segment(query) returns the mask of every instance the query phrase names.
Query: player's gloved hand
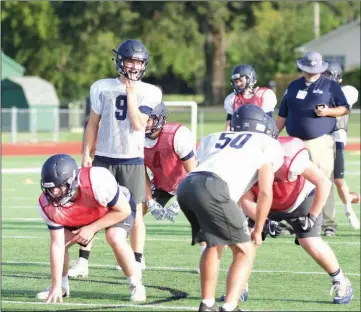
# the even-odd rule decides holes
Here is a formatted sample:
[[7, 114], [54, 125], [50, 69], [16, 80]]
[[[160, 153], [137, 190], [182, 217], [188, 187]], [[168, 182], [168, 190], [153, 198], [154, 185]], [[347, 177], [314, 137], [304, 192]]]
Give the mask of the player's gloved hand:
[[180, 211], [180, 207], [177, 201], [174, 201], [165, 211], [164, 218], [167, 219], [172, 222], [175, 222], [175, 220]]
[[315, 224], [317, 219], [318, 218], [309, 214], [311, 213], [308, 213], [307, 216], [299, 217], [298, 218], [298, 222], [300, 223], [302, 231], [307, 232], [311, 230]]
[[164, 208], [157, 202], [153, 199], [150, 200], [146, 202], [147, 208], [148, 208], [155, 219], [160, 220], [162, 220], [164, 216]]

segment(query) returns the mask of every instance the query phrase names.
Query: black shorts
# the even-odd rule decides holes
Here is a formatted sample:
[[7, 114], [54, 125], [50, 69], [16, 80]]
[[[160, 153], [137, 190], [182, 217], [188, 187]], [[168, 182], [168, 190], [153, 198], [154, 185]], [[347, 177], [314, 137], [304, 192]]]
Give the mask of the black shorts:
[[250, 237], [248, 227], [247, 220], [243, 212], [238, 206], [236, 202], [231, 199], [227, 183], [215, 175], [209, 172], [194, 172], [186, 177], [179, 186], [177, 192], [177, 199], [181, 209], [190, 223], [192, 228], [192, 245], [199, 242], [206, 241], [208, 247], [237, 244], [238, 243], [245, 243], [250, 241]]
[[102, 167], [106, 168], [112, 173], [116, 180], [118, 184], [127, 188], [134, 197], [136, 205], [140, 203], [145, 202], [146, 186], [145, 179], [145, 169], [144, 165], [112, 165], [103, 161], [99, 159], [96, 155], [93, 162], [93, 166]]
[[334, 179], [343, 179], [344, 177], [344, 144], [340, 142], [336, 142], [336, 155], [334, 163]]
[[270, 211], [268, 218], [275, 221], [280, 221], [284, 220], [292, 226], [295, 232], [296, 238], [320, 237], [321, 228], [322, 222], [322, 213], [317, 217], [315, 224], [309, 232], [302, 231], [301, 226], [298, 220], [292, 220], [302, 216], [306, 216], [309, 212], [311, 208], [314, 199], [314, 195], [309, 195], [294, 211], [290, 212], [282, 212]]

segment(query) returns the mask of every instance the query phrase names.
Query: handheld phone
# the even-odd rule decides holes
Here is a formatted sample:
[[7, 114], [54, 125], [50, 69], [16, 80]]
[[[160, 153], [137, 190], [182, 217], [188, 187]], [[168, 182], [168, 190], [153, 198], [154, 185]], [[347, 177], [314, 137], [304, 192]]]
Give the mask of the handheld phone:
[[316, 107], [316, 109], [324, 109], [325, 108], [325, 104], [317, 104]]

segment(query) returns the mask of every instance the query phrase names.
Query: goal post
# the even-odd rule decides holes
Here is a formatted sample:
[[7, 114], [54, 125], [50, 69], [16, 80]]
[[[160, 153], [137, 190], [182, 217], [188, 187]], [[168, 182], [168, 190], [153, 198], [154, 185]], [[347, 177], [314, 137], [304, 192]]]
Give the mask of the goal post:
[[[164, 105], [165, 104], [167, 108], [170, 107], [175, 107], [180, 109], [177, 109], [177, 112], [180, 113], [185, 112], [181, 109], [183, 108], [190, 108], [191, 112], [190, 125], [193, 136], [194, 143], [196, 149], [197, 139], [197, 121], [198, 107], [196, 102], [194, 101], [164, 101]], [[174, 113], [174, 118], [171, 120], [177, 122], [176, 113], [175, 111]]]

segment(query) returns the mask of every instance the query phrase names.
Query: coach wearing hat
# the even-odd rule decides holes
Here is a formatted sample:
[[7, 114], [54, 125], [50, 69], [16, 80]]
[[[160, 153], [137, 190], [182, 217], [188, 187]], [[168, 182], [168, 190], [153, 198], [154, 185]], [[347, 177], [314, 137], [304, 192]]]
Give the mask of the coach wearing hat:
[[[329, 79], [321, 74], [327, 69], [328, 63], [322, 60], [322, 56], [316, 52], [307, 52], [303, 58], [297, 60], [297, 66], [304, 73], [302, 77], [290, 83], [286, 91], [280, 104], [279, 113], [276, 122], [277, 126], [280, 132], [286, 125], [288, 135], [299, 138], [303, 140], [311, 155], [312, 160], [331, 180], [332, 178], [335, 154], [335, 142], [331, 135], [335, 128], [336, 124], [336, 117], [349, 114], [349, 106], [340, 86], [334, 81]], [[332, 236], [336, 234], [335, 206], [332, 192], [330, 192], [329, 198], [323, 210], [323, 230], [325, 235]]]

